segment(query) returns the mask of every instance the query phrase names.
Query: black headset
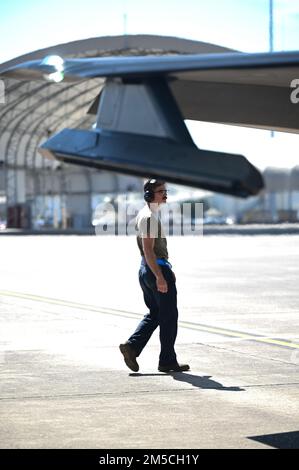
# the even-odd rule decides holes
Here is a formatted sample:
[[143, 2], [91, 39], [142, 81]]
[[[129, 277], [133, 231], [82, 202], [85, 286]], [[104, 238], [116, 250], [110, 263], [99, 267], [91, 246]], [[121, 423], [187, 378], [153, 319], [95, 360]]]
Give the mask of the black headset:
[[153, 201], [155, 196], [154, 197], [154, 192], [152, 188], [151, 189], [151, 185], [156, 183], [157, 180], [155, 179], [150, 179], [146, 184], [146, 188], [147, 188], [144, 192], [144, 200], [149, 203]]

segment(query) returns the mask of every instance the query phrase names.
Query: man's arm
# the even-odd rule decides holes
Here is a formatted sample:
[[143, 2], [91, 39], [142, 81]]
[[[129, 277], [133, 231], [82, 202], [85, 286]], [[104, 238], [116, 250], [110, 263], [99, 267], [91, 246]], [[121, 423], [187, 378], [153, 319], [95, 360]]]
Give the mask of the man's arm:
[[157, 290], [162, 293], [166, 293], [168, 289], [167, 283], [159, 266], [156, 262], [156, 257], [154, 251], [154, 243], [155, 239], [148, 237], [143, 237], [142, 242], [143, 250], [145, 257], [147, 263], [154, 275], [155, 275], [156, 279]]

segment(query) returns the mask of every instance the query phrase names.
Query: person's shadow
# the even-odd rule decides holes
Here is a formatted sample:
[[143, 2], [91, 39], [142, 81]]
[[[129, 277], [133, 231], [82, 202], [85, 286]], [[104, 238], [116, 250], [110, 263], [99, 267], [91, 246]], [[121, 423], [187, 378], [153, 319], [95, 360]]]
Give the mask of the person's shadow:
[[244, 391], [246, 390], [239, 387], [226, 387], [222, 385], [222, 384], [211, 379], [212, 376], [200, 376], [194, 375], [184, 372], [171, 372], [167, 374], [163, 373], [157, 374], [149, 374], [135, 373], [128, 375], [136, 377], [143, 376], [167, 376], [171, 375], [173, 379], [179, 381], [188, 383], [195, 387], [203, 389], [213, 389], [223, 391]]
[[173, 379], [183, 382], [189, 383], [193, 386], [203, 389], [212, 389], [224, 391], [243, 391], [246, 390], [239, 387], [231, 386], [233, 387], [225, 387], [220, 383], [211, 379], [212, 376], [198, 376], [187, 373], [177, 372], [179, 373], [171, 373]]

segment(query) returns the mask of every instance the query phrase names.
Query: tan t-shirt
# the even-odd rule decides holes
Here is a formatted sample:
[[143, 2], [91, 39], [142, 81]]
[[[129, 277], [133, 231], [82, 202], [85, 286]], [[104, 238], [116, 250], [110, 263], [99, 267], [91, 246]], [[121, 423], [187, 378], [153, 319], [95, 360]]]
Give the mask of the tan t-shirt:
[[137, 241], [141, 256], [144, 256], [143, 248], [142, 243], [142, 237], [150, 237], [155, 239], [154, 244], [154, 252], [157, 258], [163, 258], [168, 259], [167, 242], [163, 228], [160, 220], [156, 211], [151, 210], [147, 203], [139, 212], [136, 217], [136, 229], [138, 230]]

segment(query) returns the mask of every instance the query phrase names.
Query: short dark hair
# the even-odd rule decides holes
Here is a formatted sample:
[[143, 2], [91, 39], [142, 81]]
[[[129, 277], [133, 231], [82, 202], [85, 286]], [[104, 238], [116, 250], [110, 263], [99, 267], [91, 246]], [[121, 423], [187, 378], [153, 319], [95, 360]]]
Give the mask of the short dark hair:
[[152, 191], [156, 189], [158, 187], [165, 184], [165, 181], [164, 181], [157, 179], [148, 179], [144, 184], [144, 192], [149, 190]]

